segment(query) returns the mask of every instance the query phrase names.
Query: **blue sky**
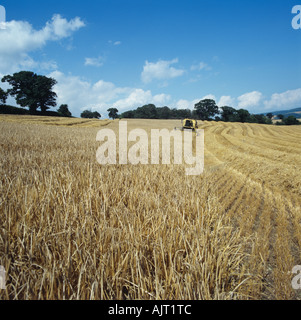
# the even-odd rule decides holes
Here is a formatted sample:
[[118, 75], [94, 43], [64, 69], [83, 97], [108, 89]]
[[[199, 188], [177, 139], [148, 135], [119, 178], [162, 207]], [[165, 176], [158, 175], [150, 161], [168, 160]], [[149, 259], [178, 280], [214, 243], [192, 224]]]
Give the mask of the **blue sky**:
[[[193, 108], [194, 104], [204, 98], [213, 98], [221, 108], [225, 105], [247, 109], [252, 113], [263, 112], [301, 107], [301, 29], [295, 30], [292, 26], [292, 9], [299, 1], [281, 0], [243, 1], [227, 0], [102, 0], [72, 1], [0, 0], [0, 4], [6, 8], [6, 29], [0, 31], [0, 76], [23, 70], [29, 70], [55, 78], [59, 82], [54, 89], [58, 95], [58, 104], [67, 103], [73, 115], [78, 116], [85, 109], [98, 110], [105, 118], [108, 107], [117, 107], [120, 112], [151, 103], [159, 107], [167, 105], [172, 108]], [[2, 88], [7, 87], [1, 83]]]

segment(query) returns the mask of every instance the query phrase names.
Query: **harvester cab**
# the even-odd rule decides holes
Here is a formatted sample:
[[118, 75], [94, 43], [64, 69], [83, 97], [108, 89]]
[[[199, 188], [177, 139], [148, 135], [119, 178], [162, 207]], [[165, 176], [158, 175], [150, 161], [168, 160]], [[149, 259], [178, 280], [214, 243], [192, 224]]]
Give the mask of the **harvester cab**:
[[186, 119], [182, 120], [182, 127], [180, 128], [175, 128], [176, 130], [180, 130], [184, 131], [185, 130], [189, 130], [196, 131], [197, 128], [198, 130], [198, 125], [197, 120], [191, 119]]

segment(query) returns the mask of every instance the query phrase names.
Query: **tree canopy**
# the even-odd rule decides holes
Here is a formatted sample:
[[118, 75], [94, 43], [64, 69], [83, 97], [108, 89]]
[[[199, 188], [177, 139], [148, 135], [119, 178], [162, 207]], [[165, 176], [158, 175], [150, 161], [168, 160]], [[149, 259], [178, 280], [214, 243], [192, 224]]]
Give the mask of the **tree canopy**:
[[192, 113], [190, 109], [170, 109], [170, 108], [166, 106], [162, 107], [159, 108], [152, 104], [148, 104], [138, 108], [135, 110], [130, 110], [125, 112], [121, 114], [121, 118], [126, 118], [147, 119], [177, 119], [190, 118], [192, 117]]
[[10, 95], [16, 97], [16, 102], [22, 107], [28, 107], [31, 113], [35, 113], [39, 107], [43, 114], [51, 107], [56, 106], [56, 93], [52, 91], [53, 86], [57, 83], [55, 79], [44, 76], [38, 75], [30, 71], [22, 71], [11, 75], [7, 75], [2, 78], [1, 82], [8, 82], [12, 88], [8, 89], [7, 92]]
[[72, 116], [71, 112], [70, 112], [67, 104], [63, 104], [59, 107], [58, 111], [59, 115], [63, 116], [64, 117], [70, 117]]
[[112, 118], [114, 121], [118, 116], [118, 109], [114, 108], [109, 108], [107, 111], [110, 113], [108, 114], [110, 118]]
[[86, 110], [81, 113], [81, 118], [85, 118], [92, 119], [94, 118], [97, 119], [101, 118], [101, 116], [99, 112], [95, 111], [93, 112], [89, 110]]
[[202, 100], [196, 104], [195, 105], [195, 110], [197, 115], [200, 120], [209, 120], [217, 114], [219, 113], [219, 111], [218, 106], [217, 106], [215, 101], [211, 99], [205, 99], [203, 100]]

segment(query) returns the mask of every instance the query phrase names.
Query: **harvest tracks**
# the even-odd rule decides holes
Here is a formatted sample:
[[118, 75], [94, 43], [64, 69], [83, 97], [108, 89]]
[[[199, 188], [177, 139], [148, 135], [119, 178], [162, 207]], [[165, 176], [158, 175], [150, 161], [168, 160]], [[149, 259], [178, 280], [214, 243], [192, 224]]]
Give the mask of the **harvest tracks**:
[[286, 127], [282, 128], [252, 124], [207, 123], [205, 129], [205, 147], [209, 158], [207, 170], [217, 162], [221, 170], [215, 170], [214, 183], [217, 187], [220, 202], [233, 219], [233, 223], [237, 226], [243, 235], [252, 237], [252, 245], [249, 250], [254, 271], [257, 270], [259, 279], [257, 291], [258, 298], [264, 298], [289, 299], [297, 296], [297, 292], [292, 290], [290, 280], [293, 276], [290, 272], [293, 266], [301, 263], [301, 224], [301, 173], [301, 131], [299, 127]]

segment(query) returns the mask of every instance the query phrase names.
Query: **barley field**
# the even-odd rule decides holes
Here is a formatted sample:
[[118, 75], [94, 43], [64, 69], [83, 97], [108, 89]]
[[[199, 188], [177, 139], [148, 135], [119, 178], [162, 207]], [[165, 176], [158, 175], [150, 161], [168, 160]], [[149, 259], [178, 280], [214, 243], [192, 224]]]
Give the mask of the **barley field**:
[[[96, 141], [97, 132], [103, 127], [118, 131], [118, 121], [0, 115], [0, 263], [6, 270], [6, 290], [0, 290], [0, 299], [36, 300], [91, 299], [187, 300], [270, 299], [285, 300], [301, 298], [300, 291], [292, 289], [292, 267], [301, 263], [301, 126], [273, 126], [252, 124], [213, 122], [202, 122], [201, 126], [205, 131], [205, 170], [201, 176], [185, 176], [185, 165], [114, 165], [102, 166], [96, 162], [96, 151], [100, 143]], [[149, 133], [152, 128], [173, 128], [180, 125], [180, 121], [142, 120], [128, 120], [128, 130], [139, 127]]]

